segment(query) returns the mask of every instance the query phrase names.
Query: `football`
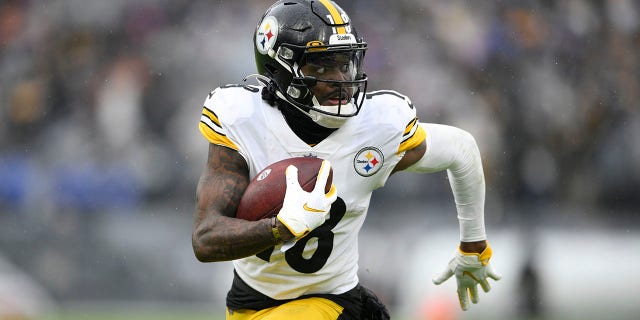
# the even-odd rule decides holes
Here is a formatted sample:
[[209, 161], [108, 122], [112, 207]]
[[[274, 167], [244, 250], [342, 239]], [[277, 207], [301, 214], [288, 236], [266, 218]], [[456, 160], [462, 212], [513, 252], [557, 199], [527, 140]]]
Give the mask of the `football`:
[[[295, 157], [282, 160], [274, 163], [266, 167], [253, 178], [242, 196], [236, 215], [237, 218], [254, 221], [275, 216], [281, 210], [286, 191], [286, 169], [289, 165], [293, 165], [298, 168], [298, 181], [303, 190], [311, 192], [315, 186], [317, 176], [323, 160], [319, 158], [305, 157]], [[325, 189], [325, 193], [331, 189], [333, 174], [333, 170], [330, 170]]]

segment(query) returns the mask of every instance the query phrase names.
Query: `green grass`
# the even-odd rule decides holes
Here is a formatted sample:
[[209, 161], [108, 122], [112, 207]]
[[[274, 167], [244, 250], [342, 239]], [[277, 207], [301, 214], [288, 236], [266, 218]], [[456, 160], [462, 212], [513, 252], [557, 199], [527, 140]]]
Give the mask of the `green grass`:
[[224, 311], [210, 312], [200, 311], [174, 310], [90, 310], [68, 310], [62, 311], [54, 315], [44, 317], [37, 320], [225, 320]]
[[[55, 316], [42, 318], [37, 320], [225, 320], [224, 312], [214, 312], [208, 313], [200, 311], [196, 312], [163, 310], [165, 311], [150, 310], [148, 311], [98, 311], [94, 310], [86, 311], [80, 311], [79, 310], [62, 312]], [[567, 320], [555, 317], [547, 317], [538, 319], [534, 318], [518, 319], [516, 320]], [[409, 320], [408, 319], [395, 319], [393, 320]]]
[[114, 320], [175, 320], [179, 319], [188, 320], [220, 320], [224, 319], [224, 316], [217, 316], [209, 314], [187, 313], [171, 313], [167, 314], [163, 313], [159, 314], [150, 312], [146, 313], [86, 313], [64, 313], [52, 318], [46, 319], [44, 320]]

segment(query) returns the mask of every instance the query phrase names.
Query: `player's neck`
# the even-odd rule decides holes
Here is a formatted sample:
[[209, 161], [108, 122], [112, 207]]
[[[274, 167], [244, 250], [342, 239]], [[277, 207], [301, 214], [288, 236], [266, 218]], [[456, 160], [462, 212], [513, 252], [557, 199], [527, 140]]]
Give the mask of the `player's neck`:
[[306, 143], [310, 145], [314, 145], [320, 142], [326, 138], [337, 129], [328, 128], [321, 126], [314, 122], [309, 117], [298, 110], [290, 106], [279, 106], [280, 109], [288, 125], [297, 136]]

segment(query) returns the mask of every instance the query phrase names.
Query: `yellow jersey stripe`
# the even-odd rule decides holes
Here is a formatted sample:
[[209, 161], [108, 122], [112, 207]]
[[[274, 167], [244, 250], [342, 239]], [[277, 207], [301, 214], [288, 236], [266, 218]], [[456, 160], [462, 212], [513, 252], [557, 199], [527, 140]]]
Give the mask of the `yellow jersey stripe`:
[[210, 110], [205, 107], [203, 110], [200, 121], [211, 129], [217, 132], [222, 135], [226, 135], [224, 130], [221, 126], [219, 120], [215, 114]]
[[203, 115], [207, 116], [213, 122], [218, 126], [220, 126], [220, 122], [216, 114], [212, 111], [205, 107], [203, 109]]
[[[339, 12], [335, 6], [328, 0], [319, 0], [320, 4], [321, 3], [326, 7], [330, 14], [332, 18], [334, 23], [339, 25], [344, 24], [344, 22]], [[339, 34], [346, 34], [346, 28], [344, 27], [336, 27], [336, 32]]]
[[220, 122], [217, 116], [214, 112], [207, 108], [203, 107], [201, 118], [199, 125], [199, 129], [202, 135], [210, 142], [214, 144], [225, 146], [231, 148], [235, 150], [240, 150], [226, 135], [224, 130], [221, 126]]
[[412, 149], [416, 147], [426, 139], [426, 131], [420, 126], [416, 123], [417, 128], [416, 129], [412, 136], [406, 138], [400, 145], [398, 149], [397, 154], [401, 153], [408, 150]]
[[415, 124], [418, 120], [418, 118], [416, 116], [407, 126], [404, 131], [403, 136], [405, 136], [410, 133], [415, 125]]
[[223, 134], [219, 133], [211, 128], [210, 126], [205, 123], [202, 120], [199, 124], [199, 129], [202, 135], [211, 143], [228, 147], [235, 150], [239, 150], [239, 148], [227, 137]]

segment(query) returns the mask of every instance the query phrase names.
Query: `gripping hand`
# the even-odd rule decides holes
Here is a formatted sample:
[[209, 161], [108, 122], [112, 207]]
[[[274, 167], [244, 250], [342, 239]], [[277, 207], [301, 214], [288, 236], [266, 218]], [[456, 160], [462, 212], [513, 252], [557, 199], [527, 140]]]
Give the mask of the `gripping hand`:
[[438, 285], [444, 282], [454, 274], [456, 277], [458, 290], [457, 291], [461, 307], [464, 311], [469, 308], [469, 295], [473, 304], [478, 303], [479, 299], [477, 288], [478, 283], [481, 286], [484, 292], [489, 292], [491, 288], [487, 279], [500, 280], [501, 276], [497, 274], [489, 263], [492, 253], [491, 248], [487, 245], [486, 249], [481, 254], [462, 252], [459, 247], [453, 258], [449, 263], [445, 271], [433, 278], [434, 284]]
[[277, 217], [289, 230], [297, 239], [301, 238], [324, 223], [328, 215], [332, 204], [337, 198], [337, 192], [333, 183], [330, 190], [326, 195], [324, 191], [331, 167], [329, 161], [324, 160], [320, 168], [313, 191], [308, 193], [302, 189], [298, 181], [298, 169], [292, 165], [286, 168], [286, 180], [287, 186], [283, 205], [277, 216]]

